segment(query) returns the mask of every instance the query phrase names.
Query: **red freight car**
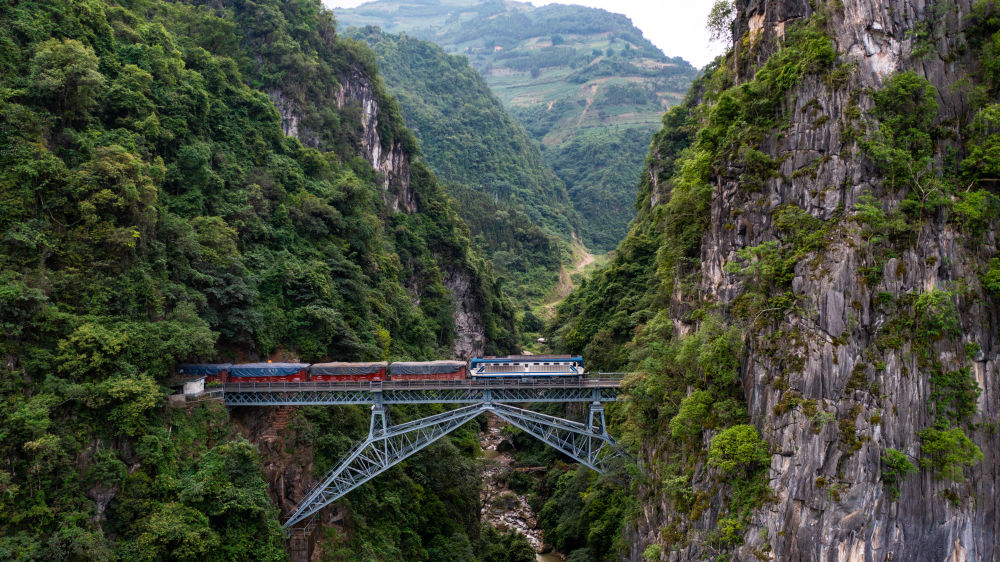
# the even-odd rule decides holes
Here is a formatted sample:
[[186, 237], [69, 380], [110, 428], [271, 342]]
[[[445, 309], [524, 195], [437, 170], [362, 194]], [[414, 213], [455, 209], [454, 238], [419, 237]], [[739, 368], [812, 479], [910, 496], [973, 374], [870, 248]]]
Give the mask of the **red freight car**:
[[466, 378], [466, 363], [461, 361], [449, 361], [412, 362], [393, 362], [390, 366], [390, 380], [462, 380]]
[[225, 364], [183, 364], [178, 366], [178, 374], [184, 377], [193, 377], [204, 376], [206, 384], [215, 382], [222, 383], [227, 382], [228, 373], [232, 365], [227, 363]]
[[253, 363], [233, 365], [230, 370], [229, 382], [246, 383], [279, 382], [303, 382], [307, 380], [309, 364], [297, 363]]
[[338, 381], [342, 382], [353, 381], [385, 381], [388, 362], [331, 362], [325, 363], [313, 364], [309, 369], [311, 380], [315, 382], [329, 382]]

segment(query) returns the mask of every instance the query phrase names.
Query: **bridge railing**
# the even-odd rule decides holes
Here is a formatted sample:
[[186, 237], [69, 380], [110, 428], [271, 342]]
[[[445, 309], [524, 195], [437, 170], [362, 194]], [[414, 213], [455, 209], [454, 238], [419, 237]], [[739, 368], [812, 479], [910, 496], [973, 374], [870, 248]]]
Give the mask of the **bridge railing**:
[[480, 390], [495, 390], [506, 389], [615, 388], [620, 386], [623, 379], [617, 376], [600, 376], [581, 379], [499, 379], [479, 380], [468, 379], [458, 380], [416, 380], [394, 381], [306, 382], [225, 383], [222, 388], [227, 392], [281, 392], [336, 391], [353, 392], [362, 391], [379, 392], [399, 390], [453, 390], [457, 389]]

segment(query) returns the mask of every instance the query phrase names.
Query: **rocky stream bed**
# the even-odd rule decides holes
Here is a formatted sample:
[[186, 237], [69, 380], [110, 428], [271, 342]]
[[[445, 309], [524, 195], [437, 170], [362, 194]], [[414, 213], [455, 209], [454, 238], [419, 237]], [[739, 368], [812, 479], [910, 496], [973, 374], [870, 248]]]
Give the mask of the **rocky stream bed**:
[[514, 469], [515, 458], [511, 449], [500, 450], [505, 438], [502, 433], [504, 421], [491, 415], [488, 420], [488, 429], [480, 434], [479, 441], [484, 453], [481, 469], [482, 486], [480, 492], [481, 506], [481, 519], [501, 530], [514, 530], [524, 535], [536, 552], [536, 559], [540, 562], [559, 562], [566, 559], [544, 542], [542, 529], [538, 527], [537, 515], [528, 503], [527, 498], [509, 489], [506, 483], [508, 474]]

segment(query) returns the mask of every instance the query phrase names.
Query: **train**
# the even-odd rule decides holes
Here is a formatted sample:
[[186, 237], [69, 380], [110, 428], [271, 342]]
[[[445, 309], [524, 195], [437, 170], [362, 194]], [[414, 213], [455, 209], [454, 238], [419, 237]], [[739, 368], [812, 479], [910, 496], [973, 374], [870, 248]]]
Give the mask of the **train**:
[[510, 355], [502, 357], [491, 356], [471, 359], [467, 361], [447, 360], [416, 362], [403, 361], [389, 362], [330, 362], [310, 364], [306, 363], [264, 362], [240, 364], [220, 363], [191, 363], [179, 365], [177, 374], [190, 378], [204, 378], [206, 383], [265, 383], [391, 381], [464, 380], [583, 378], [585, 371], [582, 357], [569, 355]]

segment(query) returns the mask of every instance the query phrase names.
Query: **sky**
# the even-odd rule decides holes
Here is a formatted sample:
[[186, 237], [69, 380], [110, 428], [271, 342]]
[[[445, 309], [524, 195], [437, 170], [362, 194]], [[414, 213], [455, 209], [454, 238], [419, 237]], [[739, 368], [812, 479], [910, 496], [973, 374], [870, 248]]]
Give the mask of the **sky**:
[[[584, 5], [623, 14], [630, 18], [635, 26], [643, 32], [644, 36], [669, 56], [680, 56], [698, 68], [705, 66], [725, 49], [718, 43], [710, 43], [705, 23], [712, 4], [710, 0], [562, 0], [555, 2], [548, 0], [529, 0], [536, 6], [556, 3]], [[336, 8], [356, 7], [368, 0], [323, 0], [324, 4], [336, 12]]]

